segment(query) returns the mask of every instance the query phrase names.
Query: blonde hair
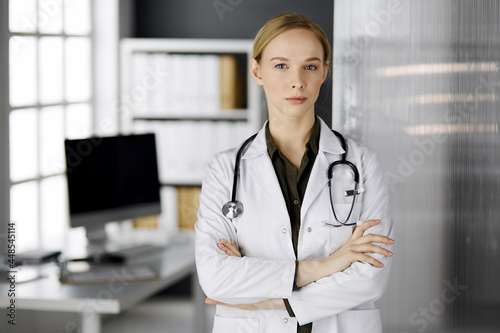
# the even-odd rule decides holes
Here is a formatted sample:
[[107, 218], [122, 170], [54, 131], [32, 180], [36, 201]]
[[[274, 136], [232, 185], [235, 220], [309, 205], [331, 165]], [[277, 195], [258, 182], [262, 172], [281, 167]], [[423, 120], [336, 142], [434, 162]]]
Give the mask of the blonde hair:
[[324, 53], [324, 64], [329, 61], [331, 53], [330, 47], [327, 36], [320, 26], [305, 16], [297, 13], [283, 13], [285, 14], [280, 14], [272, 18], [260, 29], [255, 38], [253, 48], [253, 57], [259, 63], [264, 50], [273, 39], [285, 31], [292, 29], [305, 29], [314, 32], [323, 47]]

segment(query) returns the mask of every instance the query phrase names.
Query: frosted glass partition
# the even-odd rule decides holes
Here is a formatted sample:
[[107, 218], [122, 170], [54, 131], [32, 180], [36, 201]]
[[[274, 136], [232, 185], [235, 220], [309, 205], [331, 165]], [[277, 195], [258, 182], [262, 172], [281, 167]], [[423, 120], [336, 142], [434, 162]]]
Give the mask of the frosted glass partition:
[[396, 242], [393, 270], [388, 292], [378, 301], [384, 324], [384, 332], [453, 332], [463, 329], [468, 332], [487, 332], [500, 328], [500, 153], [499, 119], [500, 115], [500, 5], [498, 0], [421, 0], [417, 1], [391, 0], [336, 0], [334, 10], [333, 127], [377, 151], [385, 167], [391, 190]]

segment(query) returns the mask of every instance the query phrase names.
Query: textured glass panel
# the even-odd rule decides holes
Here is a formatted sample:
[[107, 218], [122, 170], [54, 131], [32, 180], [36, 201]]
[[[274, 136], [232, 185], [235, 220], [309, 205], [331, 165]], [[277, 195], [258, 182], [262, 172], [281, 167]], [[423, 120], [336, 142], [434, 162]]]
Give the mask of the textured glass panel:
[[11, 220], [16, 222], [17, 237], [16, 238], [17, 244], [16, 251], [19, 253], [26, 250], [35, 249], [39, 246], [38, 227], [38, 186], [37, 182], [28, 182], [12, 186], [10, 191], [11, 209]]
[[500, 2], [492, 0], [473, 1], [463, 0], [377, 1], [335, 0], [334, 24], [334, 72], [333, 113], [334, 127], [375, 150], [384, 164], [392, 201], [396, 246], [391, 279], [387, 292], [379, 302], [385, 333], [413, 332], [484, 332], [499, 331], [500, 287], [499, 245], [500, 225], [498, 221], [500, 197], [500, 136], [499, 132], [500, 108]]
[[59, 173], [64, 171], [65, 160], [64, 151], [64, 114], [63, 107], [58, 106], [54, 107], [41, 108], [40, 112], [40, 173], [44, 176]]
[[77, 104], [68, 106], [66, 110], [66, 138], [71, 139], [85, 138], [91, 136], [92, 132], [92, 119], [91, 108], [89, 104]]
[[37, 29], [36, 1], [36, 0], [9, 0], [9, 27], [10, 31], [15, 32], [35, 32]]
[[66, 61], [65, 63], [66, 85], [66, 98], [68, 102], [83, 101], [88, 100], [91, 95], [91, 44], [89, 38], [77, 37], [72, 38], [67, 38], [65, 48]]
[[61, 249], [64, 245], [64, 238], [68, 223], [68, 206], [66, 184], [66, 178], [63, 176], [59, 176], [55, 177], [50, 177], [42, 180], [40, 184], [40, 206], [40, 223], [42, 247], [50, 249]]
[[15, 36], [10, 38], [9, 45], [10, 48], [9, 53], [10, 103], [13, 106], [28, 105], [33, 105], [36, 103], [37, 95], [37, 48], [36, 38], [32, 37]]
[[90, 0], [78, 0], [76, 1], [66, 1], [65, 6], [65, 33], [68, 34], [77, 34], [77, 35], [90, 33], [91, 29], [90, 8]]
[[40, 33], [61, 33], [63, 25], [63, 12], [62, 3], [65, 1], [55, 0], [39, 0], [39, 7], [38, 26]]
[[62, 102], [63, 98], [63, 39], [59, 37], [44, 37], [39, 39], [40, 65], [40, 103], [43, 104]]
[[10, 112], [10, 177], [12, 181], [17, 181], [32, 178], [37, 176], [38, 169], [37, 138], [37, 114], [35, 109], [23, 109]]

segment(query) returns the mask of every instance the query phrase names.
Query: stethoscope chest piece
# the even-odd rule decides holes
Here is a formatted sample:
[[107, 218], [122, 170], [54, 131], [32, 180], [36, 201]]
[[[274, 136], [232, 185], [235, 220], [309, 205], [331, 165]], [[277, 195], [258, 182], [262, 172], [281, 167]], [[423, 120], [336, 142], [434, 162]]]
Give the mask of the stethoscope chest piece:
[[242, 203], [238, 201], [228, 201], [222, 208], [222, 214], [228, 218], [235, 218], [239, 216], [243, 213], [244, 209]]

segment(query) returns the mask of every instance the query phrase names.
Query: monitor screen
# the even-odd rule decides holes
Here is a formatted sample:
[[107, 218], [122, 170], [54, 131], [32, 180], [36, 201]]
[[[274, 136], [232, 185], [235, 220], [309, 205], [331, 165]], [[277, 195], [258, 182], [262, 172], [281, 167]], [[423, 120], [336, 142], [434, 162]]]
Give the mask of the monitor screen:
[[95, 228], [102, 228], [106, 222], [117, 221], [158, 214], [161, 212], [160, 199], [160, 188], [155, 138], [154, 134], [107, 137], [96, 137], [85, 139], [65, 140], [66, 168], [69, 202], [71, 227], [85, 226], [88, 230]]

